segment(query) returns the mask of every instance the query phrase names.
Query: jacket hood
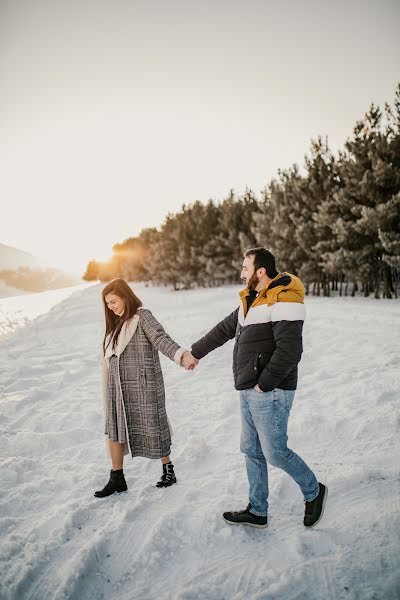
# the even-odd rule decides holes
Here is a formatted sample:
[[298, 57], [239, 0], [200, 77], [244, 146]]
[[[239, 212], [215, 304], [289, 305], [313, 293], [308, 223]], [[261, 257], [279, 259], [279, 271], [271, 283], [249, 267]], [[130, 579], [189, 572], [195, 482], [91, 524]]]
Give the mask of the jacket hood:
[[[304, 301], [304, 286], [299, 277], [287, 272], [281, 272], [276, 277], [271, 280], [269, 284], [260, 291], [258, 296], [251, 306], [255, 306], [266, 303], [271, 305], [278, 301], [294, 302], [303, 303]], [[246, 298], [250, 292], [247, 287], [239, 292], [243, 303], [246, 304]]]

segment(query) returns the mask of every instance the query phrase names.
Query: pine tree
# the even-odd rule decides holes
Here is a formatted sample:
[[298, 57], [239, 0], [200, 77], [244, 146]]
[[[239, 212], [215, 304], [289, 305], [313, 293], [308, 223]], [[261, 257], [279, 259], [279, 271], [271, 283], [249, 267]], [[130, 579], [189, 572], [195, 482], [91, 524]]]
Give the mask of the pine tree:
[[338, 164], [338, 172], [341, 184], [334, 196], [337, 212], [337, 218], [332, 224], [332, 232], [335, 238], [335, 247], [324, 254], [325, 264], [330, 268], [339, 268], [355, 281], [361, 279], [365, 297], [374, 290], [375, 296], [379, 298], [379, 289], [382, 273], [384, 251], [379, 235], [379, 215], [382, 207], [398, 190], [399, 182], [398, 173], [391, 162], [387, 136], [382, 129], [382, 114], [379, 108], [371, 105], [369, 112], [356, 125], [353, 138], [346, 140], [345, 152], [340, 154]]
[[272, 180], [263, 191], [263, 195], [261, 203], [261, 215], [257, 217], [258, 225], [253, 226], [253, 230], [257, 238], [259, 245], [266, 247], [275, 255], [278, 270], [290, 271], [296, 274], [302, 262], [301, 249], [296, 242], [296, 220], [299, 213], [299, 209], [301, 176], [297, 165], [293, 165], [290, 169], [278, 171], [278, 177]]
[[329, 148], [327, 140], [320, 137], [311, 142], [311, 155], [305, 157], [306, 176], [300, 182], [301, 208], [296, 229], [296, 240], [302, 250], [302, 260], [299, 271], [306, 284], [314, 283], [313, 293], [319, 294], [321, 287], [325, 296], [330, 294], [329, 277], [332, 281], [332, 288], [336, 288], [338, 279], [340, 283], [340, 293], [344, 276], [339, 266], [330, 264], [323, 260], [324, 251], [331, 248], [335, 241], [331, 231], [332, 215], [335, 211], [333, 204], [335, 191], [340, 187], [335, 160]]
[[99, 279], [100, 271], [100, 264], [99, 262], [95, 260], [91, 260], [88, 264], [86, 268], [86, 270], [82, 277], [83, 281], [95, 281]]

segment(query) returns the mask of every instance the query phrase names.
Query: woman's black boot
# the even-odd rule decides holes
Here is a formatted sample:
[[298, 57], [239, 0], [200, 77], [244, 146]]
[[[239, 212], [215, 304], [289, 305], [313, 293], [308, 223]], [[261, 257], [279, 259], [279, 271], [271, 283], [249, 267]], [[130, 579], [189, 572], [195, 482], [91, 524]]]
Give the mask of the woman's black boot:
[[159, 487], [167, 487], [177, 482], [177, 480], [174, 472], [174, 468], [173, 464], [170, 462], [166, 464], [163, 464], [163, 473], [160, 481], [157, 482], [156, 486]]
[[114, 471], [112, 469], [110, 472], [110, 478], [108, 482], [103, 489], [95, 492], [93, 496], [102, 498], [110, 495], [116, 492], [120, 493], [128, 490], [127, 486], [123, 472], [123, 469]]

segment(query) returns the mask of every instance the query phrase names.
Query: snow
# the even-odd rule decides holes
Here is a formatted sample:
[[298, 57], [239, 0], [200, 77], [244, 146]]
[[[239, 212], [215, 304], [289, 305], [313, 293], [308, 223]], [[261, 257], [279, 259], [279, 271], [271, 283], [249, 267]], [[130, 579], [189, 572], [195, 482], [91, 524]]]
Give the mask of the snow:
[[76, 291], [94, 285], [91, 283], [82, 283], [78, 285], [35, 293], [31, 293], [6, 286], [0, 280], [0, 338], [4, 338], [18, 328], [23, 326], [38, 316], [47, 312], [53, 307]]
[[7, 285], [4, 281], [0, 280], [0, 298], [4, 298], [14, 296], [29, 294], [29, 292]]
[[[154, 487], [161, 472], [161, 462], [127, 456], [124, 463], [129, 492], [99, 500], [92, 495], [107, 481], [110, 467], [104, 448], [100, 392], [99, 351], [103, 330], [100, 284], [74, 291], [3, 340], [0, 355], [1, 380], [0, 495], [0, 597], [5, 600], [69, 600], [132, 599], [199, 600], [392, 599], [400, 597], [398, 538], [400, 530], [399, 417], [400, 362], [399, 349], [400, 303], [395, 301], [354, 298], [308, 298], [299, 386], [289, 422], [289, 445], [301, 455], [330, 490], [323, 521], [311, 531], [303, 527], [304, 500], [296, 483], [280, 470], [270, 466], [270, 512], [267, 530], [228, 526], [220, 517], [224, 510], [245, 508], [248, 500], [244, 458], [239, 449], [240, 425], [238, 394], [233, 388], [231, 369], [232, 341], [203, 359], [195, 372], [186, 372], [162, 356], [169, 417], [175, 432], [172, 449], [178, 484], [161, 490]], [[237, 287], [179, 292], [135, 284], [134, 290], [179, 343], [187, 347], [238, 305]]]

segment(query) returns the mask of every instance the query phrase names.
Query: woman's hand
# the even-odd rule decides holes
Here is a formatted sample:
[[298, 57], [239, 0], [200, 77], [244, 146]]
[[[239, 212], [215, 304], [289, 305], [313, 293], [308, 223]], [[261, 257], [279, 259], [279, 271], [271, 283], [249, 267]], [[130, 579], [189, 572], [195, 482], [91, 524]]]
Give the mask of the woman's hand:
[[190, 351], [185, 351], [182, 356], [181, 361], [181, 365], [187, 370], [194, 370], [200, 361], [194, 357], [193, 356]]
[[257, 383], [254, 387], [255, 391], [259, 392], [263, 392], [263, 389], [262, 391], [258, 384]]

